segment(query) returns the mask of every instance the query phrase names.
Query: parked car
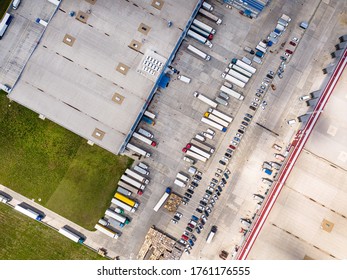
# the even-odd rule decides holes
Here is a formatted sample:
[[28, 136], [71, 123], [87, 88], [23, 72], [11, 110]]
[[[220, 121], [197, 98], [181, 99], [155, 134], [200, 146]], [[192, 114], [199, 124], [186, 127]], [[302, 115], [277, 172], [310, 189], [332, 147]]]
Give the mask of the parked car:
[[203, 212], [200, 208], [196, 208], [196, 211], [200, 213], [204, 213]]
[[287, 48], [285, 52], [289, 54], [293, 54], [293, 51], [292, 51], [288, 49]]
[[187, 192], [184, 194], [185, 197], [192, 198], [192, 195]]
[[261, 96], [261, 94], [257, 92], [256, 91], [255, 95], [260, 98]]
[[248, 122], [252, 121], [251, 120], [250, 118], [244, 117], [244, 120]]
[[251, 119], [253, 116], [251, 114], [247, 113], [246, 112], [245, 116]]
[[296, 43], [292, 41], [290, 41], [289, 44], [295, 47], [296, 45]]
[[226, 164], [224, 161], [220, 160], [219, 163], [223, 165], [227, 165]]
[[187, 189], [187, 192], [191, 194], [194, 194], [194, 191], [190, 189]]
[[242, 134], [244, 134], [244, 131], [240, 129], [238, 129], [238, 132]]
[[227, 153], [225, 153], [224, 156], [230, 159], [232, 156], [231, 154]]
[[256, 111], [256, 108], [253, 106], [249, 106], [250, 109], [254, 111]]
[[235, 146], [231, 145], [229, 145], [229, 148], [233, 150], [237, 149], [236, 148]]
[[253, 103], [252, 101], [251, 106], [256, 107], [258, 106], [258, 103], [254, 102]]
[[248, 123], [244, 121], [242, 121], [242, 125], [247, 126], [248, 126]]
[[186, 226], [186, 230], [190, 231], [188, 232], [193, 232], [193, 229], [188, 226], [187, 228]]

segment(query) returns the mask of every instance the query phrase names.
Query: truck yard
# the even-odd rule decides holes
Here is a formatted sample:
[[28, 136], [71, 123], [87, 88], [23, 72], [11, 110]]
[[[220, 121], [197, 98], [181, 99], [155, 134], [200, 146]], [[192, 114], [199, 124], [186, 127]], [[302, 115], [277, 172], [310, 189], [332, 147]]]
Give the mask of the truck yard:
[[[129, 168], [120, 176], [119, 191], [109, 199], [110, 209], [106, 210], [104, 221], [112, 223], [103, 225], [96, 221], [98, 231], [89, 234], [86, 238], [108, 250], [109, 257], [125, 259], [178, 259], [187, 260], [236, 258], [237, 252], [264, 202], [278, 178], [288, 154], [287, 150], [301, 126], [298, 117], [312, 110], [301, 97], [321, 88], [327, 79], [321, 70], [331, 63], [330, 53], [347, 27], [338, 15], [344, 5], [337, 1], [281, 1], [272, 1], [257, 18], [250, 19], [238, 10], [211, 0], [213, 11], [202, 8], [196, 16], [193, 31], [189, 30], [178, 50], [169, 70], [170, 80], [167, 87], [158, 88], [124, 153], [134, 159], [136, 168]], [[277, 233], [282, 230], [275, 228], [275, 244], [270, 245], [276, 253], [261, 250], [270, 240], [263, 236], [250, 258], [303, 259], [307, 256], [324, 259], [331, 258], [331, 252], [322, 254], [314, 250], [315, 243], [300, 241], [303, 248], [299, 253], [294, 253], [297, 243], [293, 242], [284, 251], [276, 252], [279, 241]], [[271, 219], [273, 223], [266, 226], [266, 233], [278, 223], [285, 228], [287, 220], [289, 224], [292, 218], [285, 214], [286, 222], [277, 222], [274, 214]], [[300, 29], [300, 22], [310, 19], [308, 29]], [[330, 251], [338, 251], [337, 258], [346, 258], [345, 254], [335, 249], [338, 244]], [[347, 228], [346, 222], [342, 219], [339, 224], [343, 229]], [[341, 237], [342, 249], [347, 243], [346, 238]], [[296, 184], [299, 179], [291, 176], [290, 181]], [[341, 215], [347, 215], [345, 208], [341, 207]], [[302, 160], [309, 166], [306, 155]], [[116, 212], [119, 206], [125, 213]], [[341, 193], [345, 196], [346, 190], [340, 189]], [[264, 38], [272, 43], [264, 44]], [[293, 196], [292, 190], [285, 190]]]

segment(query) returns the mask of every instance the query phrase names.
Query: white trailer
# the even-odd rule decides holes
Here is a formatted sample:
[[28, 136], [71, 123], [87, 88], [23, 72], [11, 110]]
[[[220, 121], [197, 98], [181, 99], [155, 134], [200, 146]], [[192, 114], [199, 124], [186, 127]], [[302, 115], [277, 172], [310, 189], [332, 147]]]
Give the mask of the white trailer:
[[134, 166], [134, 169], [135, 171], [144, 175], [148, 175], [151, 173], [147, 170], [142, 168], [138, 165]]
[[60, 228], [58, 232], [71, 240], [77, 243], [83, 244], [82, 243], [85, 241], [83, 237], [80, 236], [68, 229], [64, 227]]
[[187, 150], [186, 155], [187, 155], [203, 162], [206, 162], [207, 160], [206, 158], [190, 150]]
[[168, 187], [163, 195], [153, 209], [156, 213], [158, 211], [165, 202], [169, 196], [171, 192], [171, 188]]
[[128, 219], [125, 217], [115, 212], [110, 209], [107, 209], [105, 213], [108, 216], [118, 221], [123, 224], [125, 224], [129, 223]]
[[187, 49], [200, 57], [208, 61], [209, 59], [210, 61], [211, 57], [202, 51], [195, 47], [191, 45], [188, 45]]
[[185, 182], [188, 182], [189, 180], [189, 178], [183, 174], [179, 172], [178, 172], [176, 176], [176, 178], [177, 178]]
[[127, 211], [131, 212], [135, 212], [137, 209], [138, 208], [132, 207], [129, 205], [115, 198], [112, 198], [111, 203]]
[[239, 66], [234, 64], [233, 65], [232, 63], [231, 68], [249, 78], [253, 77], [252, 76], [252, 73], [251, 73]]
[[95, 229], [114, 239], [118, 239], [119, 235], [119, 234], [113, 231], [105, 226], [102, 225], [98, 223], [98, 224], [95, 225]]
[[228, 81], [241, 88], [244, 88], [246, 84], [243, 82], [233, 77], [232, 76], [225, 73], [222, 73], [222, 77], [226, 79]]
[[265, 54], [267, 51], [267, 49], [262, 46], [258, 44], [256, 47], [256, 51], [257, 50]]
[[208, 25], [196, 19], [194, 19], [192, 23], [192, 24], [209, 33], [210, 34], [215, 34], [216, 32], [217, 31]]
[[242, 100], [244, 99], [244, 96], [237, 92], [231, 89], [227, 89], [226, 87], [225, 91], [223, 90], [224, 92], [237, 99]]
[[226, 128], [219, 124], [207, 118], [203, 117], [201, 120], [202, 122], [215, 128], [223, 132], [226, 132]]
[[138, 139], [143, 142], [147, 144], [155, 147], [156, 146], [156, 142], [136, 132], [134, 132], [132, 136], [137, 139]]
[[149, 138], [153, 138], [154, 136], [153, 134], [142, 128], [140, 128], [138, 129], [138, 133], [139, 133]]
[[144, 113], [144, 115], [154, 120], [156, 117], [156, 115], [155, 114], [151, 112], [146, 110]]
[[241, 81], [245, 83], [247, 83], [249, 80], [249, 78], [238, 72], [231, 68], [226, 68], [225, 70], [227, 73], [228, 74]]
[[216, 122], [225, 127], [228, 127], [229, 126], [229, 122], [226, 121], [220, 118], [219, 117], [208, 112], [207, 112], [203, 115], [206, 117]]
[[202, 7], [208, 11], [213, 11], [213, 6], [210, 4], [204, 1], [202, 5]]
[[127, 169], [125, 170], [125, 174], [126, 174], [131, 177], [145, 184], [149, 184], [150, 181], [146, 178], [139, 174], [129, 169]]
[[282, 19], [289, 23], [291, 20], [291, 18], [285, 14], [282, 14], [281, 19]]
[[14, 209], [27, 216], [35, 220], [40, 221], [42, 220], [43, 216], [40, 214], [32, 210], [18, 204], [14, 207]]
[[211, 157], [211, 154], [207, 152], [202, 149], [197, 147], [198, 146], [191, 145], [191, 147], [189, 149], [194, 152], [199, 154], [204, 157], [208, 159]]
[[176, 178], [174, 181], [174, 184], [182, 188], [186, 187], [186, 183], [185, 183], [180, 180]]
[[[234, 64], [235, 64], [239, 66], [244, 69], [253, 74], [256, 72], [256, 68], [255, 68], [240, 60], [234, 58], [231, 63]], [[229, 66], [230, 67], [231, 67], [230, 63]]]
[[212, 154], [212, 152], [213, 154], [215, 150], [216, 149], [212, 148], [204, 143], [202, 143], [199, 141], [193, 138], [192, 140], [191, 138], [190, 144], [192, 144]]
[[[233, 121], [233, 118], [215, 109], [211, 108], [210, 109], [209, 107], [208, 112], [213, 114], [230, 123]], [[221, 89], [222, 91], [222, 88]]]
[[135, 187], [121, 180], [119, 181], [118, 181], [117, 185], [121, 187], [131, 191], [132, 192], [136, 194], [142, 195], [142, 190]]
[[132, 144], [128, 143], [126, 147], [128, 149], [133, 151], [134, 152], [144, 156], [145, 157], [150, 157], [151, 155], [151, 154], [140, 148]]
[[211, 42], [201, 35], [189, 29], [187, 33], [187, 35], [206, 45], [210, 48], [212, 48], [213, 44]]
[[216, 24], [220, 25], [222, 23], [222, 19], [219, 18], [215, 15], [206, 10], [203, 9], [199, 9], [199, 13], [210, 19], [216, 23]]
[[9, 202], [10, 200], [10, 198], [2, 194], [0, 194], [0, 202], [5, 203]]
[[207, 97], [200, 93], [196, 92], [193, 93], [194, 97], [196, 97], [207, 104], [214, 108], [216, 108], [218, 105], [218, 103], [214, 101], [213, 101]]
[[146, 186], [143, 184], [130, 177], [126, 175], [122, 175], [121, 177], [121, 181], [122, 180], [127, 183], [139, 189], [144, 190]]

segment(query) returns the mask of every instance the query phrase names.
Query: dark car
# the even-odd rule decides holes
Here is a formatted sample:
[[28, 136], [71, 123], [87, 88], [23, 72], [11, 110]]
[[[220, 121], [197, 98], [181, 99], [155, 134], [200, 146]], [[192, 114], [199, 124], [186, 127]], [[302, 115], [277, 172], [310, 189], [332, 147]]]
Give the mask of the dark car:
[[196, 211], [200, 213], [204, 213], [203, 212], [201, 209], [197, 208], [196, 207]]
[[212, 195], [212, 192], [210, 190], [206, 190], [205, 192], [210, 195]]
[[226, 164], [224, 161], [220, 160], [219, 163], [223, 165], [227, 165]]
[[251, 120], [250, 118], [244, 117], [244, 120], [248, 122], [252, 121]]
[[293, 51], [292, 51], [288, 49], [287, 48], [285, 52], [289, 54], [293, 54]]
[[206, 216], [207, 218], [209, 215], [209, 213], [205, 210], [204, 209], [204, 213]]
[[219, 186], [217, 186], [219, 192], [222, 192], [224, 190]]
[[201, 219], [200, 222], [202, 225], [205, 225], [205, 221]]
[[227, 153], [223, 154], [226, 155], [224, 156], [230, 159], [232, 156], [231, 154]]
[[227, 179], [229, 179], [229, 175], [226, 173], [224, 173], [224, 177]]
[[192, 246], [194, 246], [194, 242], [190, 239], [189, 238], [188, 243]]
[[247, 126], [248, 126], [248, 123], [244, 121], [242, 121], [242, 125]]
[[191, 194], [194, 194], [194, 191], [189, 189], [186, 191]]
[[272, 75], [268, 74], [265, 76], [269, 78], [269, 79], [273, 79], [275, 77]]
[[223, 178], [222, 177], [222, 182], [225, 184], [228, 182]]
[[247, 113], [246, 112], [245, 116], [251, 119], [253, 116], [251, 114]]
[[200, 234], [201, 233], [201, 229], [198, 227], [196, 227], [195, 230], [197, 234]]
[[193, 232], [193, 229], [190, 227], [186, 227], [186, 230], [190, 232]]
[[214, 183], [218, 183], [218, 180], [214, 178], [213, 177], [211, 181]]
[[249, 106], [250, 109], [254, 111], [256, 111], [256, 108], [253, 106]]
[[192, 239], [195, 243], [197, 239], [196, 238], [192, 233], [191, 237], [191, 241]]
[[207, 204], [207, 203], [201, 200], [200, 203], [200, 205], [206, 206]]
[[195, 187], [198, 187], [198, 184], [195, 182], [191, 182], [191, 185]]
[[292, 41], [290, 41], [289, 44], [293, 46], [296, 46], [296, 43]]
[[201, 176], [197, 175], [195, 175], [194, 178], [198, 180], [201, 180], [203, 178]]
[[192, 195], [186, 192], [184, 195], [185, 197], [192, 198]]
[[217, 190], [216, 189], [216, 194], [219, 196], [222, 194]]
[[235, 150], [237, 148], [235, 146], [231, 145], [229, 145], [229, 148]]
[[240, 129], [238, 129], [238, 132], [242, 134], [244, 134], [244, 131]]
[[194, 215], [191, 216], [191, 217], [193, 221], [198, 221], [200, 219]]

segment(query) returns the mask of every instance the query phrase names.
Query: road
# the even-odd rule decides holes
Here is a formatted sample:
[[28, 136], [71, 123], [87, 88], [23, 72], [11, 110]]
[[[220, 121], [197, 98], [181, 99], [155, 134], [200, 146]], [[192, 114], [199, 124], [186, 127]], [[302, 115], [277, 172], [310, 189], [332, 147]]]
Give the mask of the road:
[[321, 96], [307, 123], [304, 128], [297, 133], [291, 145], [288, 149], [290, 153], [282, 171], [272, 191], [260, 212], [259, 217], [255, 222], [244, 242], [242, 246], [239, 250], [236, 258], [239, 260], [244, 260], [246, 259], [256, 240], [279, 195], [299, 156], [313, 129], [318, 120], [318, 119], [331, 95], [337, 83], [347, 64], [347, 50], [346, 48], [336, 67], [323, 91]]

